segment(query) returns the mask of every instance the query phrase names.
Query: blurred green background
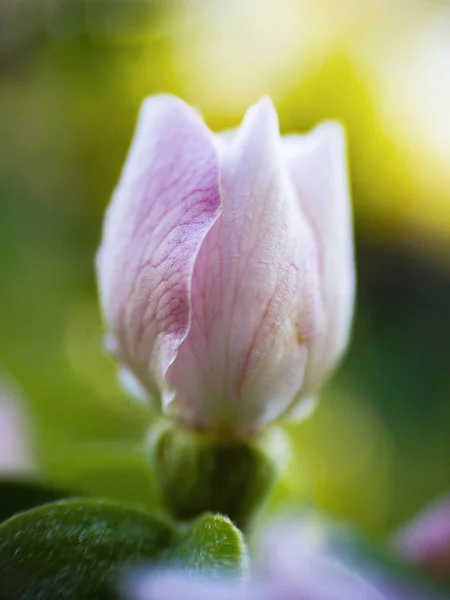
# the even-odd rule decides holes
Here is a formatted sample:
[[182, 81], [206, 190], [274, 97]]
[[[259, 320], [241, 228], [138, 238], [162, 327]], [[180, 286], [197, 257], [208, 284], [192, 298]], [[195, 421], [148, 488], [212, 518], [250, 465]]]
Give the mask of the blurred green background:
[[310, 502], [375, 534], [390, 530], [450, 484], [450, 6], [447, 2], [403, 0], [151, 0], [5, 0], [0, 7], [0, 369], [17, 380], [37, 425], [40, 464], [49, 477], [64, 486], [73, 480], [90, 492], [138, 499], [152, 493], [150, 480], [142, 487], [142, 464], [132, 451], [150, 418], [149, 410], [125, 397], [116, 382], [115, 367], [102, 350], [102, 325], [97, 303], [93, 265], [104, 211], [120, 172], [143, 97], [161, 91], [175, 93], [199, 108], [213, 129], [236, 126], [249, 105], [268, 92], [278, 108], [282, 132], [307, 131], [322, 119], [340, 118], [348, 132], [358, 260], [358, 304], [352, 345], [342, 367], [324, 392], [318, 411], [309, 422], [290, 427], [295, 454], [271, 504]]

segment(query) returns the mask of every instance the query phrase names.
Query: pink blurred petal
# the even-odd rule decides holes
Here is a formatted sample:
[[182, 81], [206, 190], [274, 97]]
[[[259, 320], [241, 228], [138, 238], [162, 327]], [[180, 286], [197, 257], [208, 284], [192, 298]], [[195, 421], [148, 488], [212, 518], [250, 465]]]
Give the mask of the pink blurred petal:
[[301, 205], [305, 211], [314, 230], [320, 251], [322, 290], [325, 309], [325, 322], [321, 332], [309, 341], [309, 357], [302, 394], [308, 394], [315, 391], [329, 374], [342, 354], [347, 344], [353, 311], [355, 284], [351, 206], [348, 185], [344, 132], [338, 123], [329, 122], [319, 126], [306, 136], [288, 136], [283, 139], [283, 148], [293, 182]]
[[190, 323], [190, 286], [195, 259], [205, 236], [220, 214], [219, 171], [218, 159], [212, 136], [198, 114], [178, 99], [168, 96], [157, 96], [144, 101], [135, 137], [121, 178], [106, 216], [103, 239], [97, 261], [100, 293], [104, 314], [121, 360], [157, 399], [163, 393], [163, 402], [169, 402], [173, 394], [166, 384], [165, 375], [189, 329]]
[[296, 595], [289, 595], [287, 590], [297, 590], [299, 599], [304, 600], [371, 600], [383, 600], [385, 596], [373, 588], [359, 575], [334, 558], [321, 552], [318, 548], [311, 548], [308, 544], [304, 526], [293, 521], [277, 527], [262, 540], [259, 547], [259, 568], [260, 576], [277, 582], [280, 589], [286, 590], [286, 594], [280, 594], [279, 598], [294, 598]]
[[28, 473], [34, 469], [34, 460], [31, 454], [30, 443], [31, 432], [29, 423], [14, 393], [4, 390], [0, 392], [0, 475], [10, 475]]
[[[173, 572], [150, 572], [136, 577], [128, 588], [129, 600], [395, 600], [399, 600], [400, 596], [390, 596], [377, 591], [361, 577], [337, 561], [316, 551], [308, 550], [302, 541], [301, 532], [292, 522], [289, 530], [279, 531], [268, 537], [262, 545], [260, 566], [250, 581], [210, 579]], [[400, 599], [409, 600], [406, 595]]]
[[316, 242], [293, 189], [284, 163], [276, 113], [271, 101], [266, 98], [249, 110], [240, 129], [232, 136], [221, 138], [218, 144], [221, 154], [221, 192], [223, 200], [223, 213], [206, 237], [196, 261], [192, 286], [192, 326], [168, 372], [168, 378], [177, 391], [174, 405], [183, 418], [197, 426], [227, 433], [246, 434], [279, 417], [302, 387], [303, 375], [308, 356], [307, 341], [318, 334], [321, 326], [322, 306]]
[[184, 573], [170, 572], [152, 572], [148, 574], [141, 574], [132, 579], [127, 588], [129, 598], [133, 600], [244, 600], [250, 600], [246, 586], [237, 581], [208, 579], [200, 577], [190, 576]]
[[408, 562], [420, 568], [426, 573], [435, 578], [443, 581], [450, 582], [450, 493], [435, 502], [405, 527], [394, 535], [393, 544], [399, 555]]

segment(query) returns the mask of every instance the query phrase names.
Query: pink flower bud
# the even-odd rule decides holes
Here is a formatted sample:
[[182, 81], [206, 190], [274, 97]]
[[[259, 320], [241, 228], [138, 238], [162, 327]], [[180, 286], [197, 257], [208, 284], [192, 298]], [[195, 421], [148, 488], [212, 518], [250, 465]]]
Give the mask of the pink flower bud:
[[194, 110], [172, 96], [156, 96], [144, 102], [132, 148], [105, 219], [103, 239], [97, 262], [101, 303], [117, 358], [159, 404], [163, 412], [176, 416], [194, 427], [226, 435], [245, 436], [291, 412], [321, 385], [340, 357], [347, 343], [353, 307], [354, 281], [352, 230], [343, 133], [338, 124], [324, 123], [307, 136], [280, 137], [276, 112], [268, 97], [249, 109], [240, 128], [231, 134], [212, 134]]

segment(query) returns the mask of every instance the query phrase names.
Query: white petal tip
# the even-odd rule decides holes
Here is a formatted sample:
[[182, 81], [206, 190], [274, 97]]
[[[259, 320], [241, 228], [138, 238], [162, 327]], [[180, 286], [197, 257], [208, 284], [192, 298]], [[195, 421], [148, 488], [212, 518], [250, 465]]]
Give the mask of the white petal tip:
[[328, 147], [334, 147], [338, 146], [345, 147], [346, 139], [345, 127], [339, 121], [327, 121], [317, 125], [311, 132], [311, 137], [314, 137], [318, 145], [325, 145]]
[[302, 134], [294, 134], [282, 137], [283, 148], [287, 157], [292, 159], [296, 157], [299, 159], [304, 156], [312, 155], [332, 157], [346, 157], [346, 135], [344, 126], [339, 121], [326, 121], [319, 124], [308, 133]]
[[241, 129], [245, 130], [250, 129], [260, 129], [265, 132], [270, 131], [274, 131], [279, 134], [278, 118], [275, 106], [269, 96], [263, 96], [256, 104], [249, 108], [244, 118]]
[[165, 119], [169, 122], [172, 116], [178, 116], [185, 119], [201, 122], [204, 129], [209, 131], [204, 123], [201, 113], [196, 108], [191, 106], [181, 99], [173, 95], [164, 93], [145, 98], [142, 103], [138, 120], [139, 124], [150, 122], [159, 121]]

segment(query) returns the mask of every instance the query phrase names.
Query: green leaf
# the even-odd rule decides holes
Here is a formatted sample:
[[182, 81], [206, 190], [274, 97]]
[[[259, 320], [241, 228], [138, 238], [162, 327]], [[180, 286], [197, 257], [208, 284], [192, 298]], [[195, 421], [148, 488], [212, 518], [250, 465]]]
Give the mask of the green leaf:
[[14, 517], [0, 526], [0, 600], [71, 600], [115, 598], [112, 589], [121, 569], [127, 565], [138, 565], [144, 562], [159, 562], [163, 551], [174, 544], [176, 532], [171, 525], [137, 508], [123, 506], [109, 501], [93, 500], [69, 500], [47, 505]]
[[168, 554], [168, 558], [175, 566], [179, 566], [190, 572], [199, 572], [206, 571], [209, 576], [229, 574], [230, 575], [241, 576], [246, 573], [248, 566], [248, 558], [246, 545], [242, 534], [227, 517], [219, 515], [204, 515], [198, 519], [186, 529], [176, 547]]
[[0, 525], [0, 600], [103, 600], [116, 598], [115, 588], [126, 570], [142, 566], [169, 565], [191, 572], [198, 571], [212, 573], [242, 573], [246, 563], [246, 553], [242, 535], [227, 518], [219, 516], [204, 516], [188, 526], [178, 527], [135, 506], [125, 506], [113, 501], [97, 500], [66, 500], [43, 506], [18, 515]]
[[52, 502], [69, 496], [69, 494], [57, 489], [33, 480], [25, 480], [10, 478], [10, 479], [0, 479], [0, 523], [16, 514], [47, 503]]

